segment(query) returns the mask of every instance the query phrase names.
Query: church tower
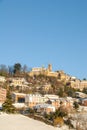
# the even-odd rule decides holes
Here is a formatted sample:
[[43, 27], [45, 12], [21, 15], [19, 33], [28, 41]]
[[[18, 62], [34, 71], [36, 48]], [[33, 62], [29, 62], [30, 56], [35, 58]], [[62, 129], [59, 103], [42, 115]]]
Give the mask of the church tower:
[[52, 65], [50, 63], [48, 66], [48, 71], [51, 72], [52, 70]]

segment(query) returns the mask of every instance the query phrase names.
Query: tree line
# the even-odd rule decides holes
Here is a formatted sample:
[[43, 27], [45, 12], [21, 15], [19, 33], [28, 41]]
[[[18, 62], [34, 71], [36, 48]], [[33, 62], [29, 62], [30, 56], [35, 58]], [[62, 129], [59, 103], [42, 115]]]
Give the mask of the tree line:
[[22, 66], [20, 63], [15, 63], [15, 64], [11, 66], [7, 66], [3, 64], [0, 64], [0, 75], [2, 76], [15, 75], [23, 74], [30, 71], [30, 69], [26, 64]]

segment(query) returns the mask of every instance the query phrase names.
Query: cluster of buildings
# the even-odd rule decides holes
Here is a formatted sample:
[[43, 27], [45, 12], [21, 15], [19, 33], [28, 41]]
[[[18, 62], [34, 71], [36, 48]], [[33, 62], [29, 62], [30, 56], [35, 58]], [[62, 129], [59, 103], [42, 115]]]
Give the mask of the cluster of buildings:
[[32, 70], [28, 73], [30, 77], [31, 76], [32, 77], [36, 75], [36, 76], [41, 75], [52, 77], [55, 77], [61, 80], [69, 80], [70, 78], [71, 77], [67, 74], [63, 72], [65, 71], [59, 70], [61, 71], [55, 71], [57, 72], [52, 71], [52, 65], [50, 64], [48, 64], [48, 68], [42, 67], [36, 67], [32, 68]]
[[[50, 113], [48, 112], [53, 112], [61, 106], [70, 110], [73, 108], [73, 102], [76, 100], [72, 98], [60, 98], [56, 95], [51, 95], [47, 94], [43, 96], [40, 94], [31, 94], [17, 93], [13, 92], [12, 94], [12, 98], [14, 103], [13, 105], [17, 108], [23, 108], [27, 107], [36, 109], [39, 112], [45, 112]], [[71, 87], [82, 90], [83, 88], [87, 88], [87, 80], [80, 80], [75, 77], [72, 77], [62, 71], [58, 71], [54, 72], [52, 70], [52, 65], [50, 64], [49, 63], [48, 68], [41, 67], [33, 68], [32, 69], [28, 74], [30, 77], [41, 75], [52, 77], [58, 78], [57, 79], [58, 81], [62, 81], [63, 80], [67, 83], [69, 82]], [[24, 89], [25, 88], [29, 88], [30, 83], [26, 81], [26, 79], [25, 78], [17, 77], [11, 77], [7, 78], [3, 76], [0, 76], [0, 85], [1, 85], [7, 82], [9, 86], [17, 87], [18, 86]], [[2, 104], [6, 99], [6, 89], [0, 87], [0, 103]], [[81, 104], [87, 106], [87, 100], [86, 95], [84, 96], [81, 95], [81, 93], [76, 93], [78, 97], [78, 94], [82, 97]], [[43, 89], [46, 91], [49, 91], [51, 89], [51, 85], [50, 83], [46, 84], [46, 83], [42, 85], [42, 88]], [[37, 86], [40, 88], [41, 86]]]
[[70, 82], [71, 87], [78, 89], [83, 90], [83, 88], [87, 88], [87, 80], [80, 80], [75, 77], [73, 77], [67, 74], [63, 71], [62, 70], [54, 72], [52, 70], [52, 65], [50, 64], [49, 63], [48, 68], [40, 67], [31, 68], [33, 69], [28, 73], [30, 77], [31, 76], [32, 77], [36, 75], [36, 76], [41, 74], [42, 75], [52, 77], [54, 77], [59, 78], [57, 79], [62, 81], [63, 80], [66, 82]]
[[55, 112], [57, 108], [58, 109], [60, 107], [65, 110], [65, 111], [70, 112], [73, 110], [74, 106], [73, 107], [74, 102], [78, 102], [80, 105], [80, 107], [79, 107], [81, 111], [87, 111], [87, 95], [83, 93], [79, 92], [77, 92], [75, 93], [77, 98], [68, 97], [62, 98], [61, 99], [58, 95], [54, 95], [48, 94], [43, 95], [36, 93], [37, 94], [32, 94], [16, 93], [12, 93], [12, 98], [14, 102], [13, 105], [18, 109], [30, 108], [34, 109], [38, 112], [42, 114], [46, 113]]
[[[43, 75], [51, 77], [53, 77], [58, 78], [56, 79], [60, 81], [64, 80], [66, 82], [70, 82], [70, 86], [74, 88], [82, 90], [83, 88], [87, 88], [87, 80], [80, 80], [75, 77], [73, 77], [67, 74], [63, 71], [62, 70], [54, 72], [53, 70], [52, 72], [52, 65], [50, 64], [49, 63], [48, 68], [43, 67], [39, 67], [33, 68], [32, 69], [28, 74], [31, 78], [32, 77], [36, 75], [36, 76], [39, 75]], [[28, 87], [30, 83], [26, 81], [26, 79], [25, 78], [15, 77], [11, 78], [7, 78], [3, 76], [0, 76], [0, 84], [2, 84], [8, 81], [9, 81], [9, 86], [13, 86], [14, 87], [18, 86], [24, 88]]]
[[63, 109], [68, 108], [66, 109], [71, 110], [73, 108], [73, 104], [74, 100], [69, 98], [60, 98], [56, 95], [53, 95], [47, 94], [43, 96], [40, 94], [30, 94], [16, 93], [12, 93], [12, 97], [14, 101], [14, 106], [18, 108], [30, 108], [34, 109], [38, 112], [43, 113], [56, 112], [54, 111], [60, 107], [61, 106], [65, 108]]
[[29, 73], [30, 74], [28, 75], [33, 77], [35, 75], [42, 75], [54, 77], [58, 77], [58, 73], [57, 72], [53, 72], [52, 69], [52, 65], [50, 64], [49, 63], [48, 68], [41, 67], [37, 67], [33, 68], [32, 69]]
[[82, 91], [84, 89], [82, 88], [87, 88], [87, 80], [80, 80], [76, 78], [72, 79], [71, 78], [70, 83], [72, 88], [78, 89]]
[[14, 78], [10, 78], [8, 79], [9, 83], [9, 86], [17, 87], [18, 86], [24, 89], [24, 88], [28, 87], [29, 83], [27, 82], [25, 78], [16, 77]]
[[[42, 95], [38, 93], [34, 94], [28, 94], [20, 93], [12, 92], [12, 96], [13, 104], [18, 110], [29, 108], [35, 109], [38, 112], [42, 114], [46, 113], [55, 112], [57, 108], [58, 109], [60, 107], [66, 111], [70, 112], [71, 111], [73, 110], [73, 104], [75, 101], [79, 103], [82, 107], [81, 106], [82, 111], [85, 110], [87, 111], [87, 95], [83, 93], [79, 92], [74, 93], [76, 94], [76, 98], [69, 97], [61, 98], [57, 95], [53, 95], [49, 94]], [[1, 106], [4, 102], [6, 99], [6, 89], [2, 88], [0, 88], [0, 108]]]

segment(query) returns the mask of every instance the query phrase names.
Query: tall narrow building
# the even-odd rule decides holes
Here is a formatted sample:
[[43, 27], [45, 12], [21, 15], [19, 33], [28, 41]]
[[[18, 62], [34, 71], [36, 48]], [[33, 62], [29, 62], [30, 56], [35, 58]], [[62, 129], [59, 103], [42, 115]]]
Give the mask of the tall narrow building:
[[49, 72], [52, 72], [52, 65], [50, 64], [49, 63], [48, 68]]

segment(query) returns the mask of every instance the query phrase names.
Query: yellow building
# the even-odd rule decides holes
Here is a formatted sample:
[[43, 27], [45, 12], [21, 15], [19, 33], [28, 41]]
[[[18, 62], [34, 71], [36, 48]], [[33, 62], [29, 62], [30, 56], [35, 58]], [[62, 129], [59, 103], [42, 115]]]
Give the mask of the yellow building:
[[83, 80], [79, 83], [80, 89], [81, 91], [83, 88], [87, 88], [87, 80]]
[[0, 103], [4, 103], [4, 102], [6, 99], [6, 89], [5, 89], [1, 87], [0, 88]]
[[13, 87], [19, 86], [23, 86], [26, 81], [24, 78], [21, 78], [17, 77], [15, 78], [11, 78], [9, 79], [10, 83], [10, 86], [15, 86]]
[[52, 65], [50, 64], [49, 63], [48, 68], [40, 67], [38, 67], [32, 68], [31, 72], [29, 72], [29, 76], [40, 75], [41, 74], [42, 75], [54, 77], [58, 77], [58, 73], [57, 72], [53, 72], [52, 69]]
[[70, 78], [71, 77], [62, 70], [58, 71], [57, 70], [58, 76], [58, 78], [61, 80], [69, 80]]

